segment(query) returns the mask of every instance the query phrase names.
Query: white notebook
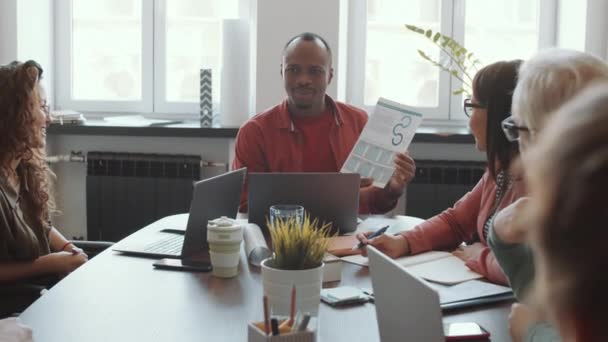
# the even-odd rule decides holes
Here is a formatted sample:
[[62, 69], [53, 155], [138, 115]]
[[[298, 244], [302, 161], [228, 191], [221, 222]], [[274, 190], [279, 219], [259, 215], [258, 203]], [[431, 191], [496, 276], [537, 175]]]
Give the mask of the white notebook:
[[[469, 269], [462, 260], [448, 252], [435, 251], [428, 252], [412, 256], [401, 257], [395, 260], [412, 273], [426, 280], [447, 285], [452, 285], [461, 283], [466, 281], [483, 278], [483, 276]], [[368, 265], [368, 259], [360, 255], [352, 255], [341, 258], [343, 261], [367, 267]]]

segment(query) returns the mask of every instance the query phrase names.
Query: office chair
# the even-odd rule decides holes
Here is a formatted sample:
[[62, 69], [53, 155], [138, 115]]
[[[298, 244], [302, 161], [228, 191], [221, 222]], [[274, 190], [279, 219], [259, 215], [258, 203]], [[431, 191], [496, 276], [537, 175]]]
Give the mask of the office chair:
[[[45, 276], [23, 282], [7, 284], [0, 284], [0, 319], [12, 316], [17, 316], [22, 312], [41, 296], [45, 290], [49, 289], [54, 285], [61, 280], [59, 276]], [[72, 243], [77, 247], [82, 249], [88, 255], [90, 259], [114, 244], [112, 242], [96, 241], [91, 241], [73, 240]]]

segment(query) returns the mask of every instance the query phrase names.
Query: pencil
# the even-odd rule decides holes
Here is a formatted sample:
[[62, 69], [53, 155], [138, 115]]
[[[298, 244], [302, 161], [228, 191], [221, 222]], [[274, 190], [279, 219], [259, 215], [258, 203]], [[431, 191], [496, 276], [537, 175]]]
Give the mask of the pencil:
[[293, 285], [291, 293], [291, 301], [290, 316], [288, 325], [291, 326], [294, 324], [295, 313], [296, 299], [296, 289], [295, 285]]
[[268, 301], [268, 297], [264, 295], [263, 298], [264, 321], [265, 331], [266, 335], [270, 334], [270, 329], [269, 312]]

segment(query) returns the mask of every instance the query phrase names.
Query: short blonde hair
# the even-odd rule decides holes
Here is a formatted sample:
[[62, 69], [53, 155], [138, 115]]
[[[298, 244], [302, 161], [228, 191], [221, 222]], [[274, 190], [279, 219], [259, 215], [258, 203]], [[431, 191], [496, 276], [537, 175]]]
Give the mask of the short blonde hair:
[[553, 321], [576, 317], [584, 321], [591, 330], [589, 336], [594, 336], [596, 341], [608, 341], [608, 334], [603, 327], [608, 319], [608, 291], [608, 281], [603, 272], [608, 268], [607, 229], [608, 215], [605, 199], [608, 192], [608, 82], [602, 82], [586, 89], [558, 110], [545, 129], [531, 152], [536, 160], [529, 168], [530, 202], [527, 220], [536, 228], [530, 233], [537, 263], [536, 294], [543, 308], [547, 308]]
[[548, 49], [540, 52], [522, 65], [519, 72], [518, 82], [514, 92], [512, 109], [514, 114], [522, 119], [524, 124], [533, 131], [537, 131], [543, 127], [547, 117], [593, 81], [608, 80], [608, 65], [596, 57], [579, 51], [563, 49]]

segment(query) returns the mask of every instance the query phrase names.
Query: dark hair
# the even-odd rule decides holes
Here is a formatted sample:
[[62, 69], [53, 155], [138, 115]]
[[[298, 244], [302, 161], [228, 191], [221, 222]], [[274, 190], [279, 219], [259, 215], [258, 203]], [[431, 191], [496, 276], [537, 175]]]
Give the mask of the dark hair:
[[320, 41], [324, 46], [327, 52], [329, 57], [329, 62], [331, 66], [332, 62], [332, 51], [329, 45], [324, 38], [319, 35], [315, 33], [308, 32], [304, 32], [297, 35], [288, 40], [283, 49], [283, 57], [284, 57], [287, 49], [291, 43], [298, 39], [305, 41]]
[[[511, 114], [512, 95], [516, 85], [518, 70], [523, 60], [513, 60], [511, 61], [501, 61], [486, 66], [478, 71], [473, 80], [473, 93], [477, 101], [487, 109], [486, 142], [486, 153], [489, 171], [494, 180], [499, 172], [503, 170], [508, 170], [513, 160], [519, 153], [518, 145], [510, 142], [506, 138], [501, 127], [501, 122]], [[499, 171], [496, 162], [498, 162]]]

